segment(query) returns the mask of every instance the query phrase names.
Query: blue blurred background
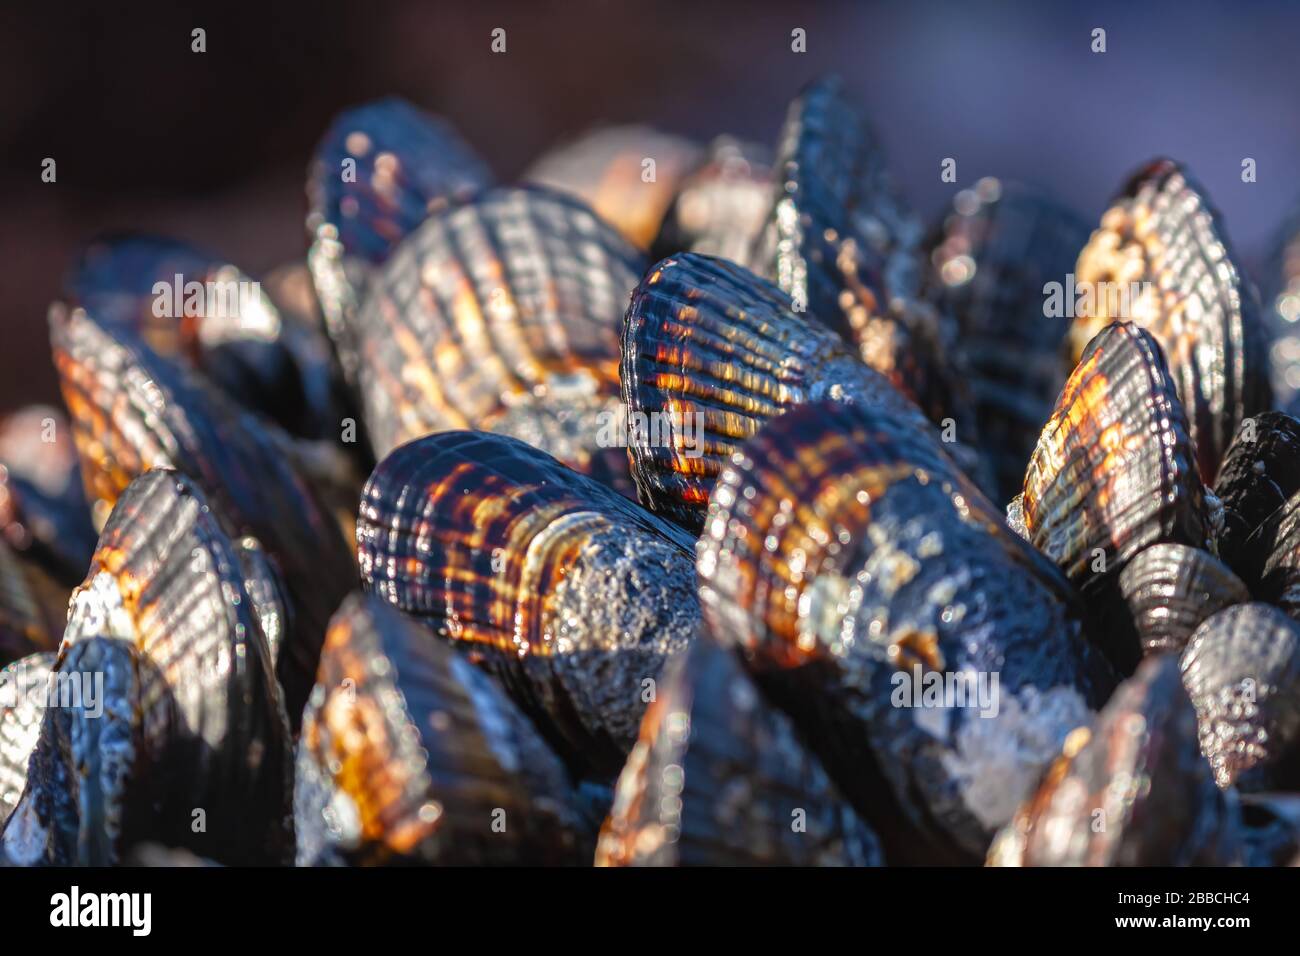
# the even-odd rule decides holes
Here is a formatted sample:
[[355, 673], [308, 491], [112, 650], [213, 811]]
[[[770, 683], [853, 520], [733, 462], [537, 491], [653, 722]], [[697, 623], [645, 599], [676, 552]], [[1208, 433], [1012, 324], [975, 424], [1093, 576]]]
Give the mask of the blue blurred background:
[[[451, 119], [504, 179], [518, 174], [540, 151], [596, 123], [639, 121], [705, 139], [724, 131], [771, 143], [789, 99], [808, 78], [828, 70], [843, 73], [873, 117], [904, 190], [929, 221], [938, 216], [957, 190], [988, 174], [1045, 185], [1093, 222], [1131, 169], [1157, 153], [1186, 162], [1225, 216], [1230, 236], [1259, 280], [1275, 228], [1300, 194], [1300, 4], [1237, 2], [1063, 3], [1027, 2], [796, 3], [670, 2], [320, 2], [289, 5], [233, 2], [187, 12], [169, 4], [7, 5], [0, 18], [0, 408], [56, 395], [45, 332], [45, 310], [77, 245], [100, 230], [129, 228], [171, 233], [226, 255], [256, 274], [303, 255], [303, 176], [314, 143], [337, 108], [392, 92]], [[490, 30], [508, 29], [508, 54], [490, 54]], [[206, 28], [208, 53], [190, 53], [190, 29]], [[41, 159], [58, 161], [58, 183], [40, 183]], [[807, 54], [790, 52], [790, 30], [807, 29]], [[942, 158], [957, 159], [958, 183], [940, 182]], [[1091, 30], [1107, 30], [1107, 53], [1091, 53]], [[1245, 156], [1257, 160], [1257, 183], [1240, 181]]]

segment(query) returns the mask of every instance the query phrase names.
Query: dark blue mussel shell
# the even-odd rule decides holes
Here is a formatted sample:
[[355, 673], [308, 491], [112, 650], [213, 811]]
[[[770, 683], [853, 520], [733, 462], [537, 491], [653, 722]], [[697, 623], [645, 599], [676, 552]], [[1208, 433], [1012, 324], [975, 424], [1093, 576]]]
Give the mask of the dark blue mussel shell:
[[358, 555], [364, 588], [461, 644], [490, 669], [576, 773], [612, 780], [634, 743], [646, 703], [646, 681], [654, 681], [666, 659], [686, 646], [699, 623], [689, 534], [520, 440], [479, 432], [444, 432], [406, 444], [381, 461], [366, 486], [357, 526]]
[[883, 863], [877, 837], [845, 801], [818, 761], [802, 742], [789, 718], [766, 702], [734, 652], [703, 636], [672, 662], [642, 724], [641, 737], [618, 782], [615, 802], [601, 835], [595, 863], [607, 866], [869, 866]]
[[[1006, 526], [1001, 516], [928, 436], [877, 408], [814, 402], [775, 418], [734, 455], [715, 486], [697, 556], [703, 615], [712, 634], [741, 652], [766, 696], [789, 713], [840, 788], [881, 837], [890, 862], [976, 862], [1072, 728], [1087, 721], [1114, 685], [1109, 667], [1085, 637], [1071, 589], [1053, 565]], [[952, 691], [938, 698], [924, 691], [935, 687]]]

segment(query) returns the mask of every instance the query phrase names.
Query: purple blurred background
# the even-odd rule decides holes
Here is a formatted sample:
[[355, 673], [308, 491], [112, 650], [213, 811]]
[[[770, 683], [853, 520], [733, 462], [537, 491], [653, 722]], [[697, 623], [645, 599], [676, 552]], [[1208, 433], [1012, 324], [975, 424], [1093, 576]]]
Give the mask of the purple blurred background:
[[[256, 275], [304, 254], [304, 171], [316, 140], [339, 107], [393, 93], [450, 118], [504, 179], [514, 177], [542, 150], [599, 122], [643, 121], [705, 140], [722, 131], [771, 143], [788, 101], [806, 80], [827, 70], [844, 74], [873, 118], [906, 193], [928, 220], [939, 215], [955, 191], [988, 174], [1046, 185], [1093, 221], [1131, 168], [1159, 153], [1185, 161], [1226, 217], [1230, 235], [1259, 279], [1273, 230], [1300, 193], [1300, 55], [1300, 6], [1243, 2], [1055, 5], [1040, 2], [792, 4], [689, 2], [440, 3], [319, 0], [309, 4], [225, 3], [200, 13], [143, 4], [74, 7], [44, 2], [0, 13], [0, 408], [56, 397], [44, 316], [74, 251], [92, 234], [114, 228], [173, 234], [223, 254]], [[490, 53], [490, 31], [500, 25], [509, 31], [506, 55]], [[958, 184], [940, 183], [942, 158], [957, 158]], [[790, 30], [807, 29], [808, 53], [790, 52]], [[190, 53], [190, 29], [207, 30], [207, 53]], [[58, 183], [40, 183], [41, 160], [57, 159]], [[1258, 183], [1241, 183], [1242, 158], [1258, 161]], [[1107, 29], [1107, 53], [1089, 51], [1093, 27]]]

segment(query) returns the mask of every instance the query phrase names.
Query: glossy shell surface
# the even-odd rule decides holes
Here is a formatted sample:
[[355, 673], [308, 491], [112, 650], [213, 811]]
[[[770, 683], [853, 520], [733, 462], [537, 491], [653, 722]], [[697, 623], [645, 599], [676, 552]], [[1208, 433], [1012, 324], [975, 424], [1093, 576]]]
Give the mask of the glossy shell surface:
[[861, 363], [833, 333], [789, 311], [789, 299], [764, 280], [724, 260], [692, 254], [672, 257], [652, 268], [632, 296], [623, 333], [622, 390], [628, 412], [630, 457], [641, 502], [693, 531], [701, 527], [712, 484], [731, 455], [769, 420], [798, 405], [825, 399], [880, 405], [924, 434], [930, 430], [924, 416], [880, 375]]
[[980, 447], [995, 473], [998, 494], [1006, 499], [1020, 491], [1024, 467], [1064, 380], [1059, 355], [1069, 320], [1046, 315], [1044, 288], [1050, 283], [1063, 284], [1090, 232], [1086, 223], [1069, 209], [1032, 189], [987, 177], [958, 193], [938, 232], [928, 240], [926, 295], [954, 316], [959, 330], [958, 344], [968, 369], [971, 397], [979, 424]]
[[[1101, 597], [1103, 605], [1113, 598], [1118, 575], [1142, 549], [1161, 542], [1204, 548], [1208, 535], [1206, 508], [1186, 419], [1158, 345], [1151, 335], [1130, 322], [1107, 326], [1090, 344], [1058, 398], [1054, 412], [1043, 429], [1027, 469], [1022, 500], [1023, 515], [1033, 543], [1060, 567], [1085, 596]], [[1107, 638], [1108, 650], [1120, 666], [1129, 669], [1140, 654], [1135, 634], [1115, 634]]]
[[1069, 361], [1078, 362], [1091, 339], [1110, 322], [1131, 320], [1149, 331], [1163, 349], [1174, 384], [1185, 407], [1203, 481], [1212, 483], [1224, 453], [1241, 421], [1271, 406], [1267, 348], [1257, 298], [1226, 238], [1222, 222], [1201, 189], [1177, 163], [1158, 158], [1133, 175], [1081, 253], [1076, 270], [1081, 305], [1069, 337]]
[[1072, 733], [1036, 791], [992, 846], [987, 863], [999, 866], [1220, 866], [1240, 863], [1242, 852], [1239, 810], [1235, 794], [1220, 792], [1198, 748], [1196, 714], [1181, 685], [1177, 659], [1172, 654], [1150, 657], [1116, 692], [1092, 727]]
[[396, 245], [431, 214], [466, 199], [491, 184], [491, 173], [448, 124], [395, 97], [367, 103], [339, 114], [321, 140], [311, 166], [307, 193], [311, 208], [306, 225], [312, 241], [308, 262], [327, 327], [337, 346], [345, 374], [355, 380], [356, 354], [349, 327], [373, 269], [388, 257]]
[[714, 490], [697, 558], [705, 623], [722, 642], [742, 650], [760, 688], [791, 715], [838, 784], [882, 837], [891, 862], [953, 862], [978, 858], [1070, 730], [1084, 722], [1112, 686], [1109, 670], [1084, 638], [1068, 584], [1048, 561], [1007, 528], [998, 513], [935, 445], [876, 410], [823, 402], [801, 407], [771, 422], [733, 457]]
[[883, 863], [877, 837], [844, 800], [817, 760], [803, 745], [789, 718], [766, 702], [733, 652], [704, 637], [674, 661], [643, 721], [640, 738], [618, 782], [615, 803], [601, 834], [595, 863], [608, 866], [865, 866]]
[[628, 298], [646, 265], [639, 254], [579, 201], [541, 189], [501, 188], [426, 221], [388, 260], [372, 287], [353, 329], [360, 357], [360, 386], [375, 456], [382, 457], [403, 442], [437, 431], [472, 428], [519, 436], [583, 470], [598, 469], [602, 456], [621, 457], [623, 448], [601, 448], [597, 439], [603, 426], [617, 434], [619, 333]]
[[358, 523], [358, 551], [364, 588], [475, 652], [502, 680], [507, 690], [573, 765], [613, 777], [635, 741], [645, 702], [643, 681], [655, 679], [667, 657], [685, 647], [699, 622], [689, 534], [519, 440], [477, 432], [445, 432], [407, 444], [381, 462], [367, 484]]
[[1124, 569], [1119, 576], [1119, 588], [1139, 636], [1144, 654], [1181, 651], [1201, 623], [1223, 608], [1251, 601], [1250, 592], [1229, 568], [1204, 550], [1179, 544], [1157, 544], [1142, 550]]
[[1196, 708], [1201, 727], [1201, 746], [1221, 787], [1236, 785], [1260, 790], [1262, 782], [1281, 790], [1300, 787], [1300, 624], [1266, 604], [1252, 603], [1228, 608], [1207, 619], [1193, 635], [1181, 659], [1184, 684]]
[[307, 707], [297, 761], [296, 811], [299, 864], [545, 865], [589, 862], [592, 844], [562, 764], [490, 678], [440, 636], [373, 597], [353, 595], [333, 618], [323, 651], [318, 681]]
[[313, 680], [319, 648], [330, 615], [355, 581], [355, 571], [343, 539], [304, 478], [289, 461], [281, 433], [260, 418], [239, 409], [192, 373], [157, 356], [124, 330], [103, 326], [81, 310], [52, 312], [52, 338], [62, 390], [70, 412], [88, 494], [103, 519], [131, 480], [152, 468], [171, 467], [189, 476], [230, 522], [232, 535], [254, 535], [273, 559], [293, 604], [291, 632], [277, 661], [277, 673], [284, 688], [288, 710], [295, 724]]

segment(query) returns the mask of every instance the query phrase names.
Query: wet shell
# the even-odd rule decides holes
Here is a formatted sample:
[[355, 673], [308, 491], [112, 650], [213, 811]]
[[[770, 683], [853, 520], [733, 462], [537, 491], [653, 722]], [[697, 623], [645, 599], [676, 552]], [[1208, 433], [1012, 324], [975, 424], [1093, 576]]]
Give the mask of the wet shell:
[[447, 123], [424, 113], [400, 99], [388, 97], [339, 113], [319, 144], [309, 171], [308, 194], [311, 209], [306, 225], [313, 242], [307, 258], [329, 334], [334, 339], [345, 375], [355, 382], [356, 354], [350, 328], [372, 269], [387, 259], [395, 247], [428, 216], [491, 185], [491, 173]]
[[1119, 577], [1119, 588], [1137, 631], [1144, 654], [1181, 651], [1200, 624], [1222, 608], [1251, 601], [1249, 590], [1224, 564], [1205, 551], [1179, 544], [1159, 544], [1144, 549], [1124, 568]]
[[1150, 331], [1163, 349], [1174, 382], [1187, 414], [1203, 481], [1213, 481], [1226, 448], [1242, 420], [1271, 407], [1266, 345], [1256, 295], [1230, 249], [1219, 216], [1209, 205], [1203, 190], [1173, 161], [1158, 158], [1133, 175], [1080, 255], [1076, 268], [1078, 287], [1085, 292], [1069, 337], [1070, 359], [1077, 363], [1090, 340], [1111, 321], [1130, 319]]
[[621, 408], [618, 392], [619, 330], [628, 299], [646, 265], [639, 254], [589, 210], [572, 199], [540, 189], [501, 188], [429, 220], [398, 249], [378, 275], [354, 328], [361, 357], [361, 388], [371, 440], [380, 459], [402, 443], [436, 431], [471, 428], [512, 435], [538, 446], [580, 470], [602, 473], [613, 458], [626, 476], [624, 449], [599, 445], [604, 428], [616, 434]]
[[756, 244], [753, 261], [799, 304], [852, 340], [851, 328], [839, 305], [844, 279], [837, 273], [841, 241], [852, 243], [864, 263], [895, 296], [914, 294], [921, 280], [915, 251], [922, 235], [919, 224], [894, 191], [880, 143], [839, 79], [833, 76], [808, 85], [790, 105], [779, 141], [775, 166], [778, 183], [767, 225]]
[[297, 764], [296, 813], [299, 865], [345, 864], [535, 865], [584, 863], [590, 860], [592, 837], [579, 814], [563, 765], [489, 677], [438, 636], [374, 598], [355, 595], [346, 600], [332, 622], [322, 653], [320, 673], [305, 714]]
[[380, 463], [366, 487], [358, 523], [358, 551], [364, 587], [475, 652], [572, 766], [613, 778], [634, 743], [647, 698], [645, 681], [656, 678], [665, 659], [685, 646], [699, 621], [689, 535], [520, 440], [474, 432], [447, 432], [406, 444]]
[[[74, 594], [57, 672], [66, 673], [71, 650], [83, 641], [106, 638], [128, 645], [136, 656], [120, 663], [133, 671], [130, 722], [143, 721], [146, 739], [132, 766], [118, 769], [136, 779], [119, 780], [126, 787], [160, 788], [122, 807], [132, 812], [151, 810], [140, 822], [156, 840], [189, 848], [223, 862], [284, 862], [292, 853], [290, 814], [291, 753], [287, 720], [266, 641], [246, 590], [237, 548], [195, 484], [174, 471], [154, 470], [135, 480], [123, 493], [105, 527], [85, 582]], [[32, 807], [49, 833], [50, 820], [40, 815], [44, 789], [58, 786], [58, 779], [31, 773]], [[194, 808], [204, 810], [204, 829], [192, 828]], [[62, 717], [47, 717], [58, 733], [66, 726]], [[57, 857], [68, 849], [51, 844], [47, 849]], [[97, 716], [88, 707], [84, 718], [93, 723]], [[105, 711], [111, 722], [126, 715]], [[117, 731], [106, 731], [101, 740], [110, 740]]]
[[[773, 420], [734, 456], [715, 487], [697, 557], [705, 624], [722, 642], [743, 649], [760, 688], [791, 715], [838, 784], [885, 842], [890, 862], [958, 862], [981, 858], [996, 828], [1004, 824], [1069, 731], [1089, 718], [1113, 684], [1105, 663], [1083, 638], [1068, 584], [1051, 564], [1005, 526], [1000, 515], [933, 444], [876, 409], [822, 402], [801, 407]], [[931, 706], [921, 693], [936, 681], [965, 688], [945, 706]]]
[[1265, 565], [1276, 544], [1277, 518], [1291, 497], [1300, 492], [1300, 420], [1279, 412], [1264, 412], [1244, 421], [1225, 456], [1214, 486], [1215, 495], [1223, 502], [1224, 516], [1223, 526], [1216, 537], [1219, 555], [1252, 587], [1258, 586]]
[[47, 579], [34, 574], [33, 569], [20, 560], [4, 542], [0, 540], [0, 667], [41, 650], [53, 650], [57, 645], [61, 620], [54, 612], [57, 595], [63, 593], [65, 615], [67, 594]]
[[1183, 680], [1200, 720], [1200, 743], [1220, 786], [1242, 785], [1258, 790], [1263, 781], [1283, 789], [1300, 789], [1300, 625], [1268, 604], [1254, 603], [1228, 608], [1211, 617], [1197, 629], [1181, 658]]
[[862, 866], [882, 864], [878, 840], [842, 797], [797, 735], [788, 717], [767, 704], [732, 652], [704, 637], [673, 661], [643, 722], [641, 736], [619, 780], [614, 808], [601, 833], [596, 859], [597, 866]]
[[1098, 717], [1094, 727], [1071, 734], [1060, 756], [1046, 773], [1038, 790], [1022, 807], [991, 848], [987, 863], [997, 866], [1147, 866], [1230, 865], [1239, 862], [1241, 853], [1239, 808], [1234, 793], [1219, 791], [1197, 747], [1196, 715], [1181, 686], [1177, 661], [1172, 655], [1158, 655], [1143, 662], [1135, 675], [1123, 683]]
[[602, 219], [615, 227], [627, 240], [643, 250], [649, 248], [684, 178], [701, 163], [702, 149], [692, 141], [643, 126], [618, 126], [593, 130], [574, 141], [547, 152], [523, 175], [522, 180], [571, 194], [590, 206]]
[[[1052, 417], [1044, 427], [1026, 472], [1022, 502], [1024, 519], [1033, 543], [1064, 570], [1101, 617], [1114, 601], [1118, 575], [1135, 555], [1155, 543], [1174, 543], [1203, 548], [1208, 536], [1203, 492], [1184, 415], [1159, 348], [1152, 336], [1132, 323], [1118, 323], [1106, 328], [1091, 342], [1058, 399]], [[1128, 673], [1141, 654], [1135, 631], [1110, 624], [1097, 628], [1113, 661]]]
[[0, 671], [0, 829], [16, 806], [26, 782], [30, 755], [38, 740], [47, 700], [47, 681], [57, 657], [50, 651], [30, 655], [10, 664]]
[[273, 419], [292, 434], [315, 438], [337, 435], [339, 398], [335, 393], [330, 354], [321, 334], [285, 319], [260, 284], [225, 259], [168, 238], [128, 234], [98, 238], [84, 249], [64, 283], [72, 302], [106, 324], [124, 326], [159, 354], [198, 370], [234, 400]]
[[656, 260], [688, 251], [728, 259], [742, 265], [748, 264], [749, 255], [769, 211], [774, 184], [769, 150], [722, 135], [709, 145], [705, 161], [683, 181], [669, 209], [652, 249], [652, 255]]
[[104, 513], [133, 478], [154, 467], [173, 467], [191, 477], [232, 525], [233, 533], [254, 535], [272, 559], [293, 604], [292, 623], [276, 668], [294, 726], [313, 682], [319, 649], [331, 612], [354, 585], [356, 572], [343, 540], [304, 479], [289, 463], [272, 426], [250, 413], [243, 412], [193, 374], [158, 357], [120, 328], [102, 326], [80, 309], [67, 313], [57, 308], [50, 314], [55, 361], [70, 412], [88, 494]]
[[177, 724], [165, 678], [153, 663], [127, 641], [84, 636], [61, 655], [54, 674], [71, 688], [94, 688], [86, 695], [68, 696], [68, 706], [45, 707], [35, 747], [31, 753], [24, 791], [0, 833], [0, 861], [7, 865], [106, 866], [118, 863], [132, 844], [147, 837], [154, 828], [172, 829], [182, 811], [188, 824], [190, 807], [170, 806], [171, 821], [161, 817], [158, 777], [169, 776], [167, 744]]
[[[837, 77], [811, 83], [790, 106], [777, 151], [776, 170], [777, 185], [766, 225], [756, 240], [749, 264], [792, 297], [794, 312], [809, 312], [856, 347], [865, 362], [887, 376], [937, 423], [966, 405], [960, 376], [950, 366], [947, 351], [953, 333], [934, 309], [918, 299], [920, 276], [918, 253], [920, 225], [894, 191], [878, 141]], [[958, 426], [969, 439], [974, 416], [957, 416]]]
[[1293, 618], [1300, 620], [1300, 491], [1273, 514], [1246, 540], [1244, 550], [1251, 555], [1250, 563], [1252, 567], [1262, 556], [1264, 562], [1259, 577], [1251, 582], [1252, 592], [1258, 599], [1275, 604]]
[[701, 528], [712, 483], [732, 454], [768, 420], [798, 405], [827, 398], [882, 406], [923, 433], [932, 431], [922, 414], [877, 373], [861, 363], [835, 335], [789, 311], [789, 300], [768, 282], [724, 260], [686, 253], [655, 265], [633, 294], [623, 333], [622, 391], [628, 412], [630, 458], [640, 500], [644, 505], [695, 532]]
[[1020, 491], [1024, 467], [1065, 377], [1060, 367], [1060, 348], [1069, 320], [1045, 318], [1044, 288], [1049, 282], [1064, 283], [1089, 235], [1088, 225], [1070, 210], [1032, 189], [986, 177], [958, 194], [938, 233], [928, 241], [927, 297], [954, 315], [960, 332], [959, 344], [970, 376], [970, 391], [980, 428], [980, 442], [995, 472], [999, 497], [1006, 499]]

